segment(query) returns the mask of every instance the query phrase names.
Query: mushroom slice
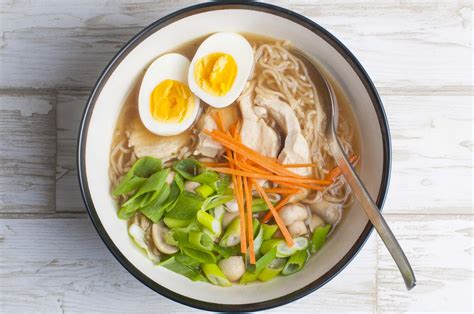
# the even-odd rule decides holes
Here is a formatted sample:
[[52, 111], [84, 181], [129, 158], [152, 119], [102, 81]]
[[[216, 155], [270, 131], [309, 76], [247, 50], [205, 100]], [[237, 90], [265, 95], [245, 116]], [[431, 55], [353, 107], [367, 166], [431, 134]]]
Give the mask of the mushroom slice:
[[170, 245], [165, 242], [164, 237], [169, 231], [169, 229], [160, 221], [159, 223], [155, 224], [152, 225], [152, 228], [151, 233], [153, 242], [156, 248], [161, 252], [165, 254], [173, 254], [177, 252], [178, 248], [174, 246]]

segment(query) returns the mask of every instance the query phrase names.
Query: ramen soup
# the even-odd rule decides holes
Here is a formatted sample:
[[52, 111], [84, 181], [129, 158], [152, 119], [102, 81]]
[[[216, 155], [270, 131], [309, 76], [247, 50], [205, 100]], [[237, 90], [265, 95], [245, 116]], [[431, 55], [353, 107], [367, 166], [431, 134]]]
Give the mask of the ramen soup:
[[[216, 33], [186, 44], [156, 59], [147, 67], [128, 96], [117, 123], [110, 154], [110, 175], [112, 194], [117, 201], [119, 218], [127, 220], [129, 237], [151, 262], [194, 280], [221, 286], [271, 280], [278, 275], [288, 276], [302, 269], [311, 255], [317, 254], [352, 202], [351, 192], [334, 161], [323, 132], [327, 120], [318, 98], [318, 92], [303, 61], [291, 53], [291, 43], [272, 39], [233, 33]], [[342, 146], [354, 165], [358, 162], [357, 136], [346, 99], [334, 83], [341, 109], [337, 133]]]

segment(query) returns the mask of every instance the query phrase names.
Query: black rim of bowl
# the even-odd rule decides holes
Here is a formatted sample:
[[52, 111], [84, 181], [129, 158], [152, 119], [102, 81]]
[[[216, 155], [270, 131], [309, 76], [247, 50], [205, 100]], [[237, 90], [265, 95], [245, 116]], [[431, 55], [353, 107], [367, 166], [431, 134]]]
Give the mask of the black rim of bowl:
[[114, 256], [131, 274], [144, 284], [156, 292], [179, 303], [201, 309], [213, 311], [253, 311], [267, 309], [286, 304], [305, 296], [321, 287], [328, 282], [347, 266], [359, 251], [369, 236], [373, 228], [372, 223], [368, 223], [355, 243], [343, 258], [321, 277], [306, 286], [281, 297], [261, 302], [242, 304], [223, 304], [201, 301], [181, 295], [160, 285], [141, 272], [120, 252], [102, 225], [95, 208], [90, 194], [85, 167], [85, 154], [87, 139], [87, 133], [91, 117], [97, 98], [108, 79], [115, 69], [131, 50], [152, 34], [163, 27], [188, 16], [208, 11], [227, 9], [243, 9], [261, 11], [288, 19], [307, 28], [322, 38], [338, 51], [352, 67], [364, 85], [373, 103], [381, 130], [383, 143], [383, 171], [380, 189], [376, 203], [381, 209], [387, 193], [391, 167], [391, 145], [388, 124], [381, 100], [372, 81], [362, 66], [352, 53], [335, 37], [316, 23], [309, 19], [292, 11], [276, 6], [264, 3], [240, 1], [228, 1], [224, 3], [214, 2], [200, 4], [181, 9], [158, 20], [142, 30], [129, 41], [114, 57], [101, 74], [92, 91], [87, 103], [82, 119], [79, 132], [77, 161], [79, 182], [83, 199], [90, 218], [103, 241]]

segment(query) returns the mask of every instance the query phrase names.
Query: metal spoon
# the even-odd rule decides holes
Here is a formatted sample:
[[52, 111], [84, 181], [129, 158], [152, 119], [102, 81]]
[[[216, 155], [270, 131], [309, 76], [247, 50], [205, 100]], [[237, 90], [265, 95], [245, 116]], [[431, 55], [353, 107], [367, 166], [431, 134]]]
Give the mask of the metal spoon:
[[369, 219], [377, 231], [394, 260], [397, 265], [404, 280], [407, 290], [411, 290], [416, 284], [415, 276], [411, 266], [407, 258], [390, 228], [381, 214], [377, 206], [372, 199], [367, 190], [349, 162], [336, 135], [338, 119], [338, 105], [335, 93], [332, 87], [312, 61], [301, 52], [297, 50], [292, 50], [292, 53], [305, 61], [306, 65], [312, 68], [308, 72], [312, 74], [312, 78], [318, 90], [318, 96], [323, 104], [322, 107], [327, 117], [327, 125], [324, 131], [327, 138], [330, 149], [338, 166]]

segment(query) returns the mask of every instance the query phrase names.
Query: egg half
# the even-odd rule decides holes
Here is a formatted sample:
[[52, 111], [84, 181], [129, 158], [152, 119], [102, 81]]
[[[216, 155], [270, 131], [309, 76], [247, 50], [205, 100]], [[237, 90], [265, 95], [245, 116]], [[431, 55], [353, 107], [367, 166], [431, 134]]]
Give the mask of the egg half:
[[194, 93], [202, 100], [212, 106], [218, 108], [226, 107], [234, 102], [241, 93], [252, 71], [254, 62], [254, 57], [252, 48], [248, 41], [241, 35], [234, 33], [227, 33], [226, 32], [213, 34], [203, 41], [191, 62], [188, 74], [188, 81], [190, 89]]
[[190, 127], [195, 120], [199, 112], [200, 107], [199, 98], [189, 89], [187, 76], [190, 64], [189, 60], [180, 54], [170, 53], [157, 58], [148, 68], [144, 76], [140, 87], [138, 103], [140, 119], [148, 130], [158, 135], [167, 136], [175, 135], [181, 133]]

